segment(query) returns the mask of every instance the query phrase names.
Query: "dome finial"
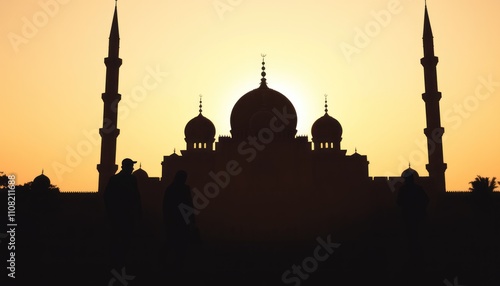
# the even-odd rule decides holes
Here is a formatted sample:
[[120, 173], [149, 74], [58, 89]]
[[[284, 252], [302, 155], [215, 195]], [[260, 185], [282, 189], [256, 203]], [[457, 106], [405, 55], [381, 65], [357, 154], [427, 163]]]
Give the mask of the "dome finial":
[[200, 98], [199, 103], [199, 112], [201, 115], [202, 111], [202, 96], [200, 93], [199, 98]]
[[176, 154], [176, 148], [174, 148], [173, 151], [174, 154]]
[[42, 171], [41, 173], [43, 176], [44, 172], [44, 169], [42, 167]]
[[325, 99], [325, 106], [324, 104], [325, 110], [325, 114], [329, 113], [328, 112], [328, 104], [327, 99], [328, 95], [326, 94], [324, 95]]
[[261, 87], [262, 85], [266, 86], [267, 84], [266, 85], [266, 80], [265, 75], [266, 77], [265, 66], [265, 60], [266, 54], [261, 54], [262, 60], [262, 67], [261, 70], [262, 68], [261, 77], [262, 75], [261, 83]]

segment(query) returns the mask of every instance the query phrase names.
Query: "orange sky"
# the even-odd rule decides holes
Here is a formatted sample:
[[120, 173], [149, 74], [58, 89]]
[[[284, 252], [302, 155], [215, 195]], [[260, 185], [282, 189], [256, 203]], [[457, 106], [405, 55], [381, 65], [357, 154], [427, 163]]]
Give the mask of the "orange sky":
[[[203, 114], [214, 122], [218, 135], [229, 135], [229, 116], [234, 103], [246, 92], [259, 86], [261, 53], [266, 53], [268, 86], [283, 93], [291, 100], [298, 112], [298, 134], [310, 135], [311, 124], [323, 114], [323, 94], [329, 94], [330, 114], [339, 120], [344, 129], [342, 147], [351, 155], [355, 149], [368, 156], [370, 176], [398, 175], [410, 163], [422, 175], [426, 175], [425, 129], [423, 70], [419, 60], [422, 56], [423, 1], [400, 0], [280, 1], [211, 0], [189, 1], [152, 0], [148, 1], [120, 1], [118, 8], [121, 40], [120, 107], [117, 158], [131, 157], [139, 161], [150, 176], [160, 176], [162, 156], [185, 148], [183, 129], [186, 123], [197, 114], [199, 93], [204, 95]], [[100, 141], [96, 131], [102, 124], [105, 67], [103, 61], [106, 55], [114, 1], [38, 0], [0, 2], [1, 65], [3, 141], [0, 150], [0, 171], [17, 174], [19, 184], [30, 181], [44, 169], [47, 176], [64, 191], [96, 191]], [[476, 175], [499, 177], [498, 118], [500, 103], [500, 42], [498, 34], [500, 1], [486, 0], [480, 3], [469, 1], [427, 1], [435, 40], [435, 51], [440, 61], [437, 68], [439, 89], [442, 93], [441, 118], [445, 130], [444, 155], [448, 190], [465, 190]]]

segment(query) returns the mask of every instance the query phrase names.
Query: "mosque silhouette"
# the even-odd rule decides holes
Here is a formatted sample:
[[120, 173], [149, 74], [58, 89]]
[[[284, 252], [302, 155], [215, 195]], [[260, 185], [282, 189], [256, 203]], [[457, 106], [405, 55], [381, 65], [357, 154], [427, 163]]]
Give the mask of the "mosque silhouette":
[[[234, 106], [230, 116], [231, 136], [220, 136], [215, 143], [216, 127], [202, 112], [202, 102], [200, 97], [199, 114], [187, 123], [184, 130], [186, 149], [163, 157], [161, 178], [150, 178], [142, 168], [133, 173], [138, 177], [143, 198], [158, 202], [158, 194], [163, 192], [178, 170], [185, 170], [188, 174], [188, 183], [193, 189], [195, 208], [183, 210], [190, 215], [196, 215], [201, 231], [206, 238], [221, 239], [284, 239], [305, 239], [312, 235], [329, 231], [339, 216], [348, 221], [365, 216], [376, 209], [394, 203], [393, 193], [402, 181], [400, 177], [369, 177], [367, 156], [358, 153], [350, 154], [341, 148], [342, 125], [328, 113], [328, 105], [325, 97], [325, 113], [315, 121], [311, 128], [312, 142], [305, 136], [297, 136], [297, 114], [293, 104], [285, 95], [269, 87], [266, 80], [265, 61], [263, 56], [260, 86], [241, 96]], [[424, 130], [428, 143], [429, 152], [428, 177], [420, 177], [419, 181], [433, 198], [445, 193], [445, 175], [446, 165], [443, 161], [443, 149], [441, 140], [444, 130], [440, 122], [439, 102], [441, 95], [437, 87], [436, 67], [438, 60], [434, 55], [433, 38], [429, 17], [425, 7], [423, 42], [424, 46], [424, 56], [421, 60], [425, 77], [425, 92], [422, 96], [425, 103], [427, 126]], [[103, 126], [100, 130], [102, 139], [100, 163], [97, 167], [99, 174], [99, 192], [102, 192], [111, 175], [117, 171], [116, 158], [116, 144], [119, 133], [117, 118], [119, 107], [118, 79], [119, 69], [122, 61], [119, 57], [119, 38], [117, 12], [115, 8], [109, 43], [109, 52], [106, 60], [106, 89], [102, 96], [104, 103]]]

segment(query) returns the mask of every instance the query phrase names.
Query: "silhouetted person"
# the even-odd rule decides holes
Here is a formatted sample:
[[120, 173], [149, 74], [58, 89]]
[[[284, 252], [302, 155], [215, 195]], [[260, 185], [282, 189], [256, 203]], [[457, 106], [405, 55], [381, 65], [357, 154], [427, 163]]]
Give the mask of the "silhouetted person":
[[429, 201], [429, 199], [423, 188], [415, 183], [416, 172], [412, 169], [408, 169], [403, 172], [404, 183], [399, 190], [397, 200], [397, 204], [401, 207], [403, 220], [405, 227], [406, 234], [409, 240], [409, 248], [412, 258], [419, 260], [423, 258], [423, 250], [419, 239], [420, 227], [426, 216], [426, 211]]
[[111, 263], [112, 267], [119, 270], [125, 265], [126, 255], [130, 247], [132, 236], [134, 232], [136, 222], [141, 216], [141, 202], [136, 177], [132, 175], [133, 165], [137, 162], [127, 158], [122, 161], [121, 171], [111, 177], [104, 192], [105, 207], [109, 218], [111, 229], [111, 239], [110, 243], [111, 257]]
[[195, 225], [194, 214], [188, 215], [186, 211], [181, 211], [180, 206], [185, 210], [188, 208], [193, 209], [190, 186], [186, 185], [187, 173], [181, 170], [177, 172], [173, 181], [166, 189], [163, 201], [163, 215], [166, 233], [166, 249], [169, 260], [173, 265], [169, 265], [174, 270], [182, 270], [185, 257], [190, 244], [196, 239], [198, 239]]

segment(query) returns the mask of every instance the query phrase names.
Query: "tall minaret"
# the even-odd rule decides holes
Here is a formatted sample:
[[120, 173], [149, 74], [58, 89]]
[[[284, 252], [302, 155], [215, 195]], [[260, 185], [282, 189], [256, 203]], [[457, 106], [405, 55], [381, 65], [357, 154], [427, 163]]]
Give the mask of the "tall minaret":
[[425, 91], [422, 95], [425, 105], [427, 127], [423, 130], [427, 138], [428, 148], [428, 158], [429, 162], [426, 166], [435, 191], [441, 193], [446, 191], [445, 180], [445, 171], [447, 167], [443, 160], [443, 154], [442, 137], [444, 133], [444, 129], [441, 125], [440, 118], [440, 111], [439, 102], [442, 96], [438, 89], [436, 67], [438, 62], [438, 58], [434, 54], [433, 36], [427, 9], [425, 4], [424, 28], [423, 33], [423, 39], [424, 57], [420, 60], [424, 68], [425, 86]]
[[119, 58], [119, 34], [117, 14], [117, 6], [115, 2], [115, 9], [110, 33], [109, 42], [108, 56], [104, 61], [106, 68], [106, 74], [105, 93], [102, 94], [102, 99], [104, 103], [103, 123], [103, 127], [98, 130], [102, 138], [101, 145], [101, 152], [100, 163], [96, 166], [99, 173], [99, 181], [98, 192], [102, 193], [108, 182], [110, 177], [116, 173], [118, 167], [115, 163], [116, 157], [116, 144], [119, 133], [117, 126], [117, 120], [118, 106], [121, 96], [118, 92], [119, 70], [123, 60]]

